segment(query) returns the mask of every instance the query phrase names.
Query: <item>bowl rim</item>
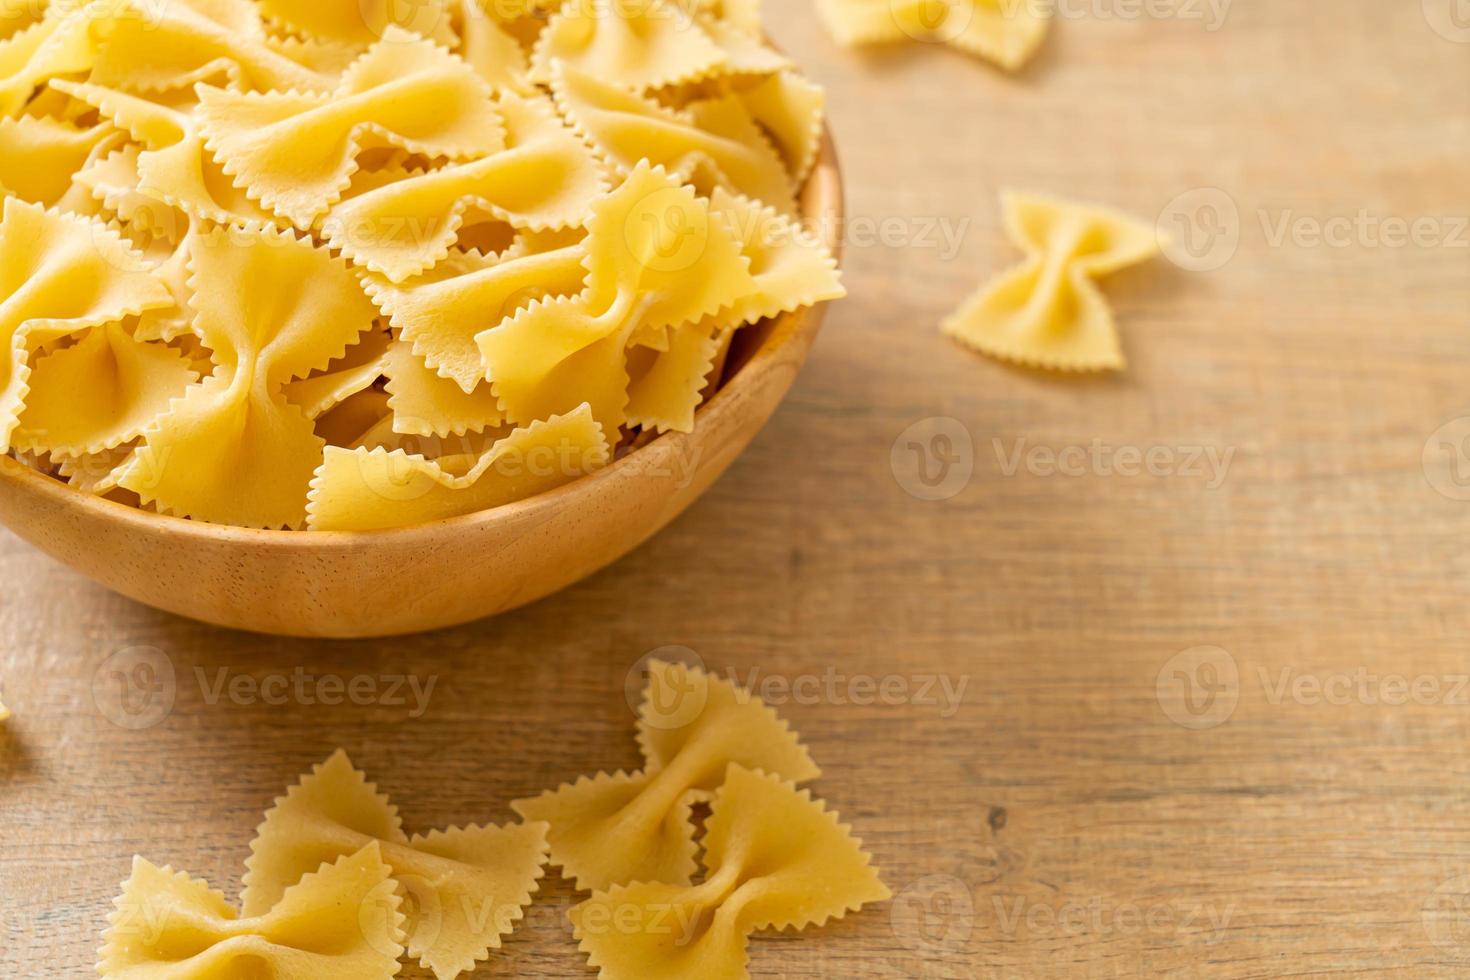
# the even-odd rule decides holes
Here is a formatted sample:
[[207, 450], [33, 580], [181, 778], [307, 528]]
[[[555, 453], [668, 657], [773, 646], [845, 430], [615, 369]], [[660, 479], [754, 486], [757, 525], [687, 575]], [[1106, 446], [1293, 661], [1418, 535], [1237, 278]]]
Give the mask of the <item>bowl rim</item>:
[[[49, 498], [61, 509], [70, 509], [148, 535], [190, 538], [207, 543], [295, 550], [313, 550], [395, 540], [404, 543], [455, 527], [470, 528], [511, 521], [539, 510], [555, 507], [564, 498], [593, 491], [602, 482], [623, 477], [636, 467], [675, 457], [678, 446], [695, 441], [732, 409], [739, 391], [752, 385], [786, 345], [812, 340], [822, 323], [826, 302], [777, 316], [775, 327], [750, 357], [711, 397], [698, 407], [691, 432], [666, 432], [617, 458], [606, 467], [547, 491], [499, 506], [449, 518], [385, 529], [362, 531], [327, 531], [267, 529], [218, 524], [144, 510], [79, 490], [8, 455], [0, 453], [0, 492], [35, 493]], [[802, 220], [819, 222], [817, 232], [840, 263], [842, 254], [845, 201], [842, 174], [830, 129], [824, 124], [817, 159], [800, 193], [803, 197]]]

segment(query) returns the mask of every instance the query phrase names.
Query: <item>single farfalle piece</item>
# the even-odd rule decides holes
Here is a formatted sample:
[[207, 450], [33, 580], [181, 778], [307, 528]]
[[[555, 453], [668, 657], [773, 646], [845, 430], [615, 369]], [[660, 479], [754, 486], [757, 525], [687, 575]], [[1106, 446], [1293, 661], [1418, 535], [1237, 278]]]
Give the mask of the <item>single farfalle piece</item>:
[[735, 0], [731, 2], [704, 2], [676, 1], [690, 8], [696, 22], [703, 32], [724, 54], [724, 63], [718, 68], [718, 74], [728, 76], [763, 76], [793, 68], [793, 62], [766, 42], [759, 4], [753, 0]]
[[127, 195], [139, 195], [154, 202], [153, 209], [161, 212], [159, 205], [178, 210], [196, 222], [209, 221], [227, 225], [278, 224], [276, 216], [249, 198], [245, 190], [237, 187], [204, 147], [204, 140], [193, 115], [158, 102], [95, 84], [56, 80], [50, 86], [83, 104], [96, 108], [101, 116], [128, 134], [137, 145], [123, 148], [106, 161], [107, 167], [93, 167], [77, 179], [108, 207], [117, 211], [117, 200]]
[[245, 976], [291, 980], [387, 980], [399, 973], [404, 919], [396, 883], [374, 842], [356, 852], [313, 867], [293, 881], [269, 908], [242, 917], [206, 882], [137, 857], [110, 919], [96, 969], [104, 980], [231, 980]]
[[93, 67], [99, 23], [108, 17], [131, 9], [131, 0], [97, 0], [93, 3], [54, 2], [47, 6], [44, 17], [0, 42], [0, 117], [17, 117], [40, 88], [50, 79], [65, 75], [89, 72]]
[[285, 32], [304, 35], [318, 40], [363, 47], [393, 35], [416, 34], [446, 45], [452, 44], [455, 39], [448, 0], [415, 0], [405, 3], [400, 0], [314, 0], [304, 3], [299, 0], [259, 0], [259, 6], [266, 19]]
[[52, 459], [57, 465], [57, 476], [63, 479], [72, 487], [89, 494], [101, 496], [109, 493], [117, 487], [116, 480], [121, 467], [129, 460], [137, 444], [135, 440], [109, 450], [75, 457], [53, 454]]
[[95, 160], [98, 154], [124, 137], [108, 123], [102, 123], [83, 129], [62, 120], [46, 117], [22, 116], [15, 119], [0, 119], [0, 196], [14, 196], [49, 208], [61, 203], [72, 190], [75, 176]]
[[39, 21], [46, 11], [42, 4], [17, 4], [0, 7], [0, 40], [6, 39]]
[[1016, 0], [863, 0], [818, 0], [818, 9], [832, 34], [839, 42], [852, 46], [910, 40], [934, 43], [947, 43], [983, 58], [1011, 72], [1019, 69], [1033, 57], [1048, 33], [1053, 4]]
[[715, 380], [712, 376], [719, 351], [730, 335], [717, 330], [711, 317], [698, 323], [683, 325], [671, 331], [666, 351], [649, 348], [635, 349], [630, 356], [628, 402], [626, 413], [628, 424], [645, 430], [689, 432], [693, 430], [696, 410]]
[[538, 39], [532, 55], [532, 80], [543, 84], [552, 81], [554, 63], [561, 61], [575, 69], [636, 92], [675, 85], [713, 75], [724, 67], [728, 59], [724, 52], [704, 31], [692, 15], [673, 0], [624, 0], [615, 4], [570, 3], [553, 15]]
[[[143, 258], [115, 230], [85, 218], [48, 212], [39, 206], [7, 198], [0, 224], [0, 452], [8, 451], [29, 392], [32, 350], [65, 336], [173, 305], [166, 287], [150, 272]], [[82, 389], [72, 394], [81, 404], [102, 396], [97, 391]]]
[[1025, 262], [995, 278], [941, 324], [944, 331], [958, 341], [985, 354], [1022, 365], [1053, 370], [1086, 371], [1121, 369], [1125, 363], [1112, 311], [1094, 279], [1142, 262], [1159, 253], [1160, 245], [1156, 228], [1114, 210], [1007, 190], [1001, 195], [1007, 235], [1028, 254]]
[[453, 381], [467, 395], [485, 383], [485, 367], [476, 336], [512, 316], [535, 300], [580, 294], [584, 286], [586, 253], [581, 241], [542, 252], [528, 252], [520, 246], [497, 258], [452, 255], [421, 276], [396, 284], [371, 275], [364, 279], [370, 296], [406, 343], [440, 376]]
[[392, 344], [385, 366], [386, 390], [391, 395], [389, 405], [394, 417], [393, 430], [399, 434], [441, 438], [500, 427], [505, 422], [488, 383], [483, 381], [469, 392], [463, 391], [453, 380], [441, 377], [414, 353], [410, 344], [401, 340]]
[[590, 408], [584, 405], [571, 412], [516, 429], [476, 457], [453, 459], [458, 466], [397, 450], [328, 447], [313, 484], [308, 526], [315, 531], [368, 531], [415, 525], [476, 513], [543, 493], [606, 467], [611, 458], [610, 446]]
[[644, 159], [683, 178], [719, 186], [758, 199], [788, 214], [796, 211], [794, 183], [779, 152], [775, 149], [737, 96], [727, 95], [698, 102], [681, 111], [666, 108], [653, 101], [565, 64], [556, 65], [551, 90], [559, 108], [580, 134], [622, 175], [630, 174]]
[[143, 92], [180, 92], [198, 83], [225, 80], [230, 87], [259, 91], [288, 90], [331, 91], [336, 79], [316, 72], [279, 52], [269, 44], [258, 8], [251, 0], [175, 0], [161, 5], [144, 0], [134, 0], [100, 26], [91, 80], [101, 85]]
[[263, 914], [291, 895], [291, 886], [309, 869], [365, 848], [381, 856], [400, 894], [410, 896], [418, 913], [404, 941], [407, 953], [444, 980], [474, 969], [523, 915], [541, 876], [546, 859], [545, 826], [534, 824], [456, 828], [410, 837], [403, 832], [397, 810], [339, 750], [279, 798], [257, 830], [243, 883], [241, 902], [245, 916]]
[[141, 341], [116, 322], [92, 329], [74, 344], [38, 358], [33, 367], [26, 404], [12, 442], [27, 451], [57, 453], [68, 456], [85, 456], [111, 449], [136, 438], [154, 420], [168, 411], [172, 400], [180, 395], [198, 377], [180, 350], [158, 343]]
[[816, 927], [892, 897], [858, 840], [822, 803], [779, 777], [731, 764], [712, 803], [704, 840], [704, 879], [699, 885], [642, 882], [599, 890], [569, 913], [581, 948], [603, 980], [742, 980], [747, 977], [748, 941], [756, 930]]
[[377, 313], [344, 261], [288, 233], [250, 228], [217, 230], [192, 237], [188, 257], [194, 332], [212, 353], [216, 370], [200, 384], [194, 385], [144, 432], [145, 441], [119, 482], [167, 513], [226, 524], [266, 528], [298, 528], [304, 523], [308, 488], [325, 448], [306, 414], [284, 396], [283, 386], [321, 369], [344, 354], [373, 324]]
[[828, 247], [815, 233], [789, 217], [753, 201], [716, 189], [710, 199], [712, 212], [729, 227], [741, 243], [742, 254], [746, 257], [755, 285], [751, 291], [711, 317], [719, 327], [727, 329], [755, 323], [759, 320], [845, 297], [837, 262]]
[[547, 99], [504, 93], [496, 103], [506, 126], [506, 149], [475, 161], [416, 174], [345, 200], [333, 209], [322, 226], [325, 239], [355, 263], [398, 283], [422, 272], [447, 257], [467, 216], [502, 221], [518, 229], [547, 230], [579, 226], [586, 221], [594, 201], [608, 193], [609, 185], [600, 165], [582, 141], [560, 121]]
[[307, 417], [314, 420], [356, 395], [371, 388], [388, 371], [389, 353], [395, 342], [388, 330], [374, 329], [365, 334], [361, 340], [325, 367], [299, 380], [288, 383], [283, 389], [287, 400], [300, 407]]
[[533, 86], [529, 79], [529, 58], [517, 39], [491, 11], [498, 6], [506, 6], [503, 0], [455, 0], [458, 6], [460, 42], [457, 52], [498, 92], [512, 91], [522, 94], [532, 94]]
[[368, 137], [413, 153], [464, 161], [498, 152], [505, 147], [505, 130], [487, 84], [464, 61], [434, 43], [391, 26], [380, 40], [345, 72], [337, 89], [329, 94], [288, 92], [242, 93], [200, 85], [198, 116], [208, 149], [220, 159], [224, 169], [260, 203], [306, 230], [331, 208], [350, 184], [357, 157]]
[[630, 380], [626, 413], [628, 423], [659, 431], [692, 431], [696, 410], [711, 387], [712, 374], [735, 329], [774, 316], [845, 296], [835, 259], [824, 243], [807, 229], [776, 210], [716, 188], [710, 199], [711, 211], [739, 240], [755, 284], [751, 291], [697, 323], [688, 323], [672, 329], [666, 343], [659, 338], [648, 338], [654, 349], [637, 349], [630, 354]]
[[807, 80], [794, 71], [782, 71], [769, 75], [750, 87], [737, 90], [736, 94], [751, 116], [775, 141], [796, 186], [801, 186], [811, 174], [819, 155], [823, 135], [825, 95], [823, 88]]
[[587, 288], [579, 296], [533, 303], [512, 318], [476, 337], [489, 379], [508, 420], [521, 424], [568, 411], [585, 400], [612, 440], [623, 422], [627, 396], [626, 348], [639, 337], [661, 337], [669, 327], [702, 319], [752, 292], [756, 286], [733, 232], [711, 215], [708, 203], [665, 171], [641, 163], [616, 191], [594, 204], [586, 241]]
[[636, 350], [631, 357], [629, 399], [626, 414], [629, 423], [658, 431], [692, 431], [696, 409], [713, 382], [712, 374], [735, 329], [774, 316], [845, 296], [836, 261], [824, 243], [807, 229], [779, 212], [717, 188], [709, 199], [713, 215], [724, 221], [740, 241], [756, 286], [752, 291], [702, 321], [674, 328], [666, 345], [655, 342], [656, 350]]
[[636, 774], [601, 774], [511, 804], [523, 818], [548, 823], [552, 860], [581, 889], [602, 889], [639, 880], [688, 884], [697, 867], [691, 804], [705, 800], [724, 783], [730, 763], [762, 769], [798, 783], [817, 778], [821, 773], [798, 738], [770, 707], [730, 682], [681, 663], [652, 661], [638, 721], [638, 738], [647, 766]]

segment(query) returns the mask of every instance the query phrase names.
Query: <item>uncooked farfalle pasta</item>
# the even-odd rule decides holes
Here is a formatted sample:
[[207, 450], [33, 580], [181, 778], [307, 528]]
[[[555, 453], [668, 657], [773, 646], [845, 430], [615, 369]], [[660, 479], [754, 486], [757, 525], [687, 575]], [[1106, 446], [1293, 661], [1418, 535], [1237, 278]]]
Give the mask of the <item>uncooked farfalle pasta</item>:
[[243, 881], [242, 908], [244, 915], [267, 915], [308, 872], [365, 847], [377, 848], [395, 881], [422, 914], [403, 938], [406, 953], [443, 980], [452, 980], [488, 957], [523, 916], [541, 877], [547, 857], [546, 825], [534, 823], [456, 827], [408, 837], [394, 805], [339, 751], [279, 798], [257, 831]]
[[595, 472], [655, 434], [693, 429], [696, 411], [718, 388], [733, 334], [742, 327], [844, 295], [834, 260], [798, 218], [799, 193], [819, 154], [823, 94], [763, 39], [755, 0], [632, 0], [618, 4], [441, 0], [402, 6], [382, 0], [53, 0], [42, 9], [0, 15], [0, 450], [78, 489], [179, 518], [267, 529], [375, 530], [453, 517], [513, 502]]
[[317, 980], [386, 980], [399, 974], [406, 918], [401, 910], [403, 900], [376, 843], [368, 844], [356, 852], [299, 877], [271, 908], [256, 916], [242, 916], [205, 882], [136, 856], [131, 874], [115, 902], [96, 968], [104, 980], [141, 980], [170, 976], [184, 980], [236, 980], [243, 977], [310, 978]]
[[1008, 191], [1001, 194], [1006, 233], [1028, 256], [1021, 264], [993, 278], [942, 323], [943, 330], [958, 341], [985, 354], [1025, 366], [1062, 371], [1094, 371], [1123, 368], [1125, 362], [1113, 315], [1094, 279], [1150, 259], [1161, 250], [1157, 229], [1115, 210], [1038, 195]]
[[747, 944], [757, 929], [798, 930], [839, 919], [865, 905], [892, 897], [859, 841], [821, 801], [779, 778], [731, 763], [712, 802], [703, 843], [703, 878], [699, 885], [641, 881], [599, 890], [572, 910], [571, 917], [581, 947], [602, 980], [744, 980], [747, 976]]
[[1055, 4], [1042, 0], [850, 0], [817, 0], [817, 6], [832, 35], [843, 44], [857, 46], [906, 41], [942, 42], [985, 59], [1008, 71], [1017, 71], [1031, 59], [1046, 38]]
[[[819, 800], [796, 785], [821, 775], [803, 744], [770, 707], [734, 684], [680, 663], [652, 661], [636, 732], [647, 766], [635, 775], [604, 774], [512, 804], [525, 822], [464, 827], [407, 836], [395, 806], [339, 750], [276, 800], [251, 842], [238, 911], [205, 882], [137, 857], [112, 913], [97, 967], [104, 980], [226, 980], [267, 976], [284, 980], [374, 980], [398, 975], [403, 956], [416, 960], [439, 980], [453, 980], [477, 969], [525, 916], [550, 858], [586, 897], [568, 916], [588, 962], [607, 980], [747, 978], [747, 944], [757, 930], [815, 927], [891, 896], [857, 837]], [[709, 808], [699, 837], [694, 807]]]
[[602, 773], [511, 804], [524, 819], [548, 823], [552, 863], [581, 888], [600, 889], [634, 881], [658, 881], [687, 884], [697, 869], [695, 831], [689, 812], [694, 804], [708, 802], [733, 762], [799, 783], [820, 777], [820, 771], [796, 736], [771, 708], [725, 680], [681, 663], [654, 661], [649, 664], [649, 684], [640, 707], [636, 733], [646, 764], [637, 773]]

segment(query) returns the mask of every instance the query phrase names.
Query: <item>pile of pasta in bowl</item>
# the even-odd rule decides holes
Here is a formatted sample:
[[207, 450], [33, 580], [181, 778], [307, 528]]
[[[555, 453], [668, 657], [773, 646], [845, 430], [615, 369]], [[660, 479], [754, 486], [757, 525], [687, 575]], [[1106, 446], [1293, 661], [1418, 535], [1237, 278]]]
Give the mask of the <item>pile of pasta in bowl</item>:
[[85, 492], [194, 521], [268, 529], [369, 530], [417, 524], [512, 503], [591, 473], [659, 433], [692, 430], [697, 409], [716, 389], [738, 329], [843, 295], [834, 259], [799, 216], [798, 194], [817, 160], [822, 130], [822, 92], [764, 41], [754, 0], [442, 0], [403, 6], [383, 0], [54, 0], [0, 19], [0, 450]]

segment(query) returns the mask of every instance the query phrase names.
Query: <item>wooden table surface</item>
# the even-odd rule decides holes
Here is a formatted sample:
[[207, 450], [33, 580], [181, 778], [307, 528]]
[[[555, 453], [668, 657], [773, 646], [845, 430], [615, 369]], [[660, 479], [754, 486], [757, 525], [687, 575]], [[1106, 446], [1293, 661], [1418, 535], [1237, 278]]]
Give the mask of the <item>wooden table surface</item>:
[[[565, 593], [496, 620], [445, 633], [379, 642], [314, 643], [224, 632], [143, 608], [97, 587], [0, 534], [0, 677], [14, 716], [0, 745], [0, 976], [86, 976], [112, 899], [134, 852], [202, 875], [232, 896], [260, 813], [300, 773], [341, 745], [397, 800], [410, 830], [511, 817], [507, 802], [587, 772], [637, 765], [624, 680], [645, 652], [675, 644], [769, 693], [826, 769], [817, 789], [863, 836], [899, 898], [822, 931], [757, 939], [751, 972], [762, 977], [1467, 976], [1470, 960], [1470, 242], [1470, 30], [1456, 32], [1451, 0], [1240, 2], [1220, 24], [1177, 15], [1138, 19], [1129, 2], [1071, 0], [1038, 62], [1014, 79], [939, 46], [862, 56], [835, 47], [806, 3], [768, 3], [774, 36], [826, 85], [849, 188], [848, 300], [837, 306], [792, 396], [748, 453], [693, 510], [633, 556]], [[1108, 281], [1131, 366], [1120, 375], [1075, 381], [1013, 370], [955, 348], [935, 326], [981, 280], [1017, 258], [999, 225], [996, 189], [1010, 185], [1107, 203], [1186, 233], [1194, 249]], [[529, 919], [483, 976], [576, 977], [583, 967], [562, 919], [573, 892], [553, 874]], [[300, 673], [318, 679], [378, 678], [375, 704], [318, 704], [313, 684], [273, 705], [250, 693]], [[141, 698], [139, 662], [173, 671], [170, 710]], [[425, 711], [387, 695], [393, 676], [434, 684]], [[950, 437], [948, 499], [922, 500], [942, 471], [935, 435]]]

